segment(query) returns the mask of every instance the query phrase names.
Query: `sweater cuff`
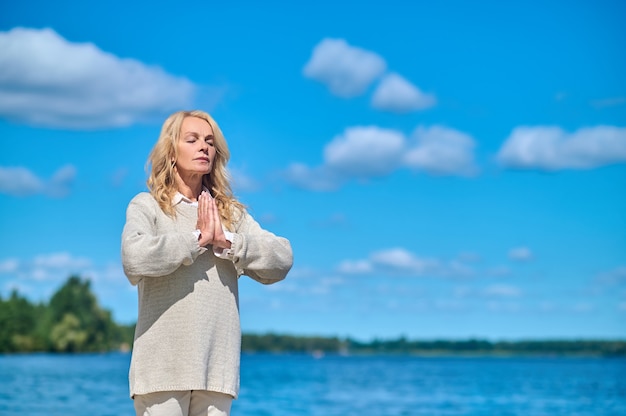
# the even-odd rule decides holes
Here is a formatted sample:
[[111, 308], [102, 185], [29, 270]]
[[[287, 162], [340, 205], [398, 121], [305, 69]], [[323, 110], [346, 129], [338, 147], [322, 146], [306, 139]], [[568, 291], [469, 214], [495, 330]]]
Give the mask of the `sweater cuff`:
[[216, 257], [233, 261], [234, 253], [233, 247], [234, 243], [234, 234], [228, 231], [224, 231], [225, 236], [226, 240], [231, 243], [231, 248], [213, 247], [213, 251]]

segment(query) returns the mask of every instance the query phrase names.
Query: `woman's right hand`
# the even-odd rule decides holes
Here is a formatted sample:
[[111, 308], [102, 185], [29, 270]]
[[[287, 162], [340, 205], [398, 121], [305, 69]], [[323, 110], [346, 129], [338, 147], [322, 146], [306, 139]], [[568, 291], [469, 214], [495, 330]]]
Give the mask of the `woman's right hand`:
[[197, 229], [200, 230], [199, 245], [202, 246], [213, 245], [214, 247], [227, 248], [231, 248], [231, 243], [225, 237], [221, 222], [217, 205], [215, 201], [208, 192], [203, 191], [198, 198], [198, 212]]

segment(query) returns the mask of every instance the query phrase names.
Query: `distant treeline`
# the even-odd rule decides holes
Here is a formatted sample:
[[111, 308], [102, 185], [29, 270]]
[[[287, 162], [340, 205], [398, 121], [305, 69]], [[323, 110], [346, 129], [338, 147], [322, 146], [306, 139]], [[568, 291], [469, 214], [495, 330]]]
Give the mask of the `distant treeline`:
[[393, 340], [376, 340], [368, 342], [364, 342], [348, 339], [317, 337], [309, 337], [269, 334], [262, 335], [244, 334], [242, 341], [242, 350], [249, 352], [263, 352], [280, 353], [295, 352], [318, 353], [361, 354], [393, 354], [436, 355], [550, 355], [621, 357], [626, 357], [626, 341], [594, 340], [548, 340], [502, 341], [495, 342], [474, 339], [464, 340], [409, 340], [404, 337]]
[[[52, 297], [48, 303], [33, 304], [14, 290], [7, 299], [0, 298], [0, 353], [29, 352], [101, 352], [117, 350], [129, 350], [132, 346], [134, 325], [120, 325], [114, 322], [110, 312], [101, 307], [91, 289], [89, 281], [72, 275], [67, 281]], [[404, 354], [427, 355], [568, 355], [591, 356], [626, 356], [626, 341], [596, 340], [554, 340], [504, 341], [492, 342], [485, 340], [409, 340], [403, 337], [397, 339], [363, 342], [348, 338], [299, 336], [271, 334], [242, 334], [242, 348], [244, 352], [331, 354]]]

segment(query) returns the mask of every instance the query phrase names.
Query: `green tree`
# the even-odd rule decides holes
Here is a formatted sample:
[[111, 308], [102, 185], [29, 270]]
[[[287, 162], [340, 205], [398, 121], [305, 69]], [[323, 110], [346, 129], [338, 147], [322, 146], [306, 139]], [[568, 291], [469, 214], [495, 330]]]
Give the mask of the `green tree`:
[[0, 352], [33, 351], [41, 347], [42, 341], [35, 336], [34, 331], [37, 320], [37, 307], [29, 303], [27, 299], [19, 295], [17, 291], [13, 290], [9, 298], [5, 301], [0, 300]]
[[0, 298], [0, 353], [41, 351], [72, 352], [107, 351], [115, 349], [129, 350], [132, 344], [135, 325], [119, 325], [114, 322], [110, 312], [100, 307], [96, 298], [92, 292], [89, 280], [84, 280], [77, 276], [71, 276], [61, 288], [53, 295], [48, 304], [33, 304], [14, 290], [7, 299]]
[[55, 351], [67, 352], [102, 351], [109, 350], [118, 346], [121, 341], [121, 331], [113, 321], [110, 312], [100, 307], [95, 296], [92, 292], [89, 280], [83, 280], [77, 276], [71, 276], [65, 284], [52, 297], [49, 304], [48, 324], [51, 344], [51, 348]]
[[72, 352], [83, 351], [89, 348], [86, 344], [88, 336], [87, 330], [81, 328], [80, 320], [73, 313], [66, 313], [61, 321], [54, 326], [50, 334], [50, 341], [51, 339], [53, 349], [57, 351]]

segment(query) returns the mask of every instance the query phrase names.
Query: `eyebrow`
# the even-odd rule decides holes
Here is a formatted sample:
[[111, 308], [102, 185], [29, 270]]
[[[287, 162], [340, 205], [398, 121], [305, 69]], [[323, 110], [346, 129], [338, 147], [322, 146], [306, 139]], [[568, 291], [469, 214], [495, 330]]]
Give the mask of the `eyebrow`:
[[[188, 131], [183, 134], [183, 136], [192, 135], [198, 138], [202, 136], [198, 133], [194, 131]], [[214, 134], [210, 134], [204, 137], [205, 139], [209, 138], [213, 138], [215, 137]]]

